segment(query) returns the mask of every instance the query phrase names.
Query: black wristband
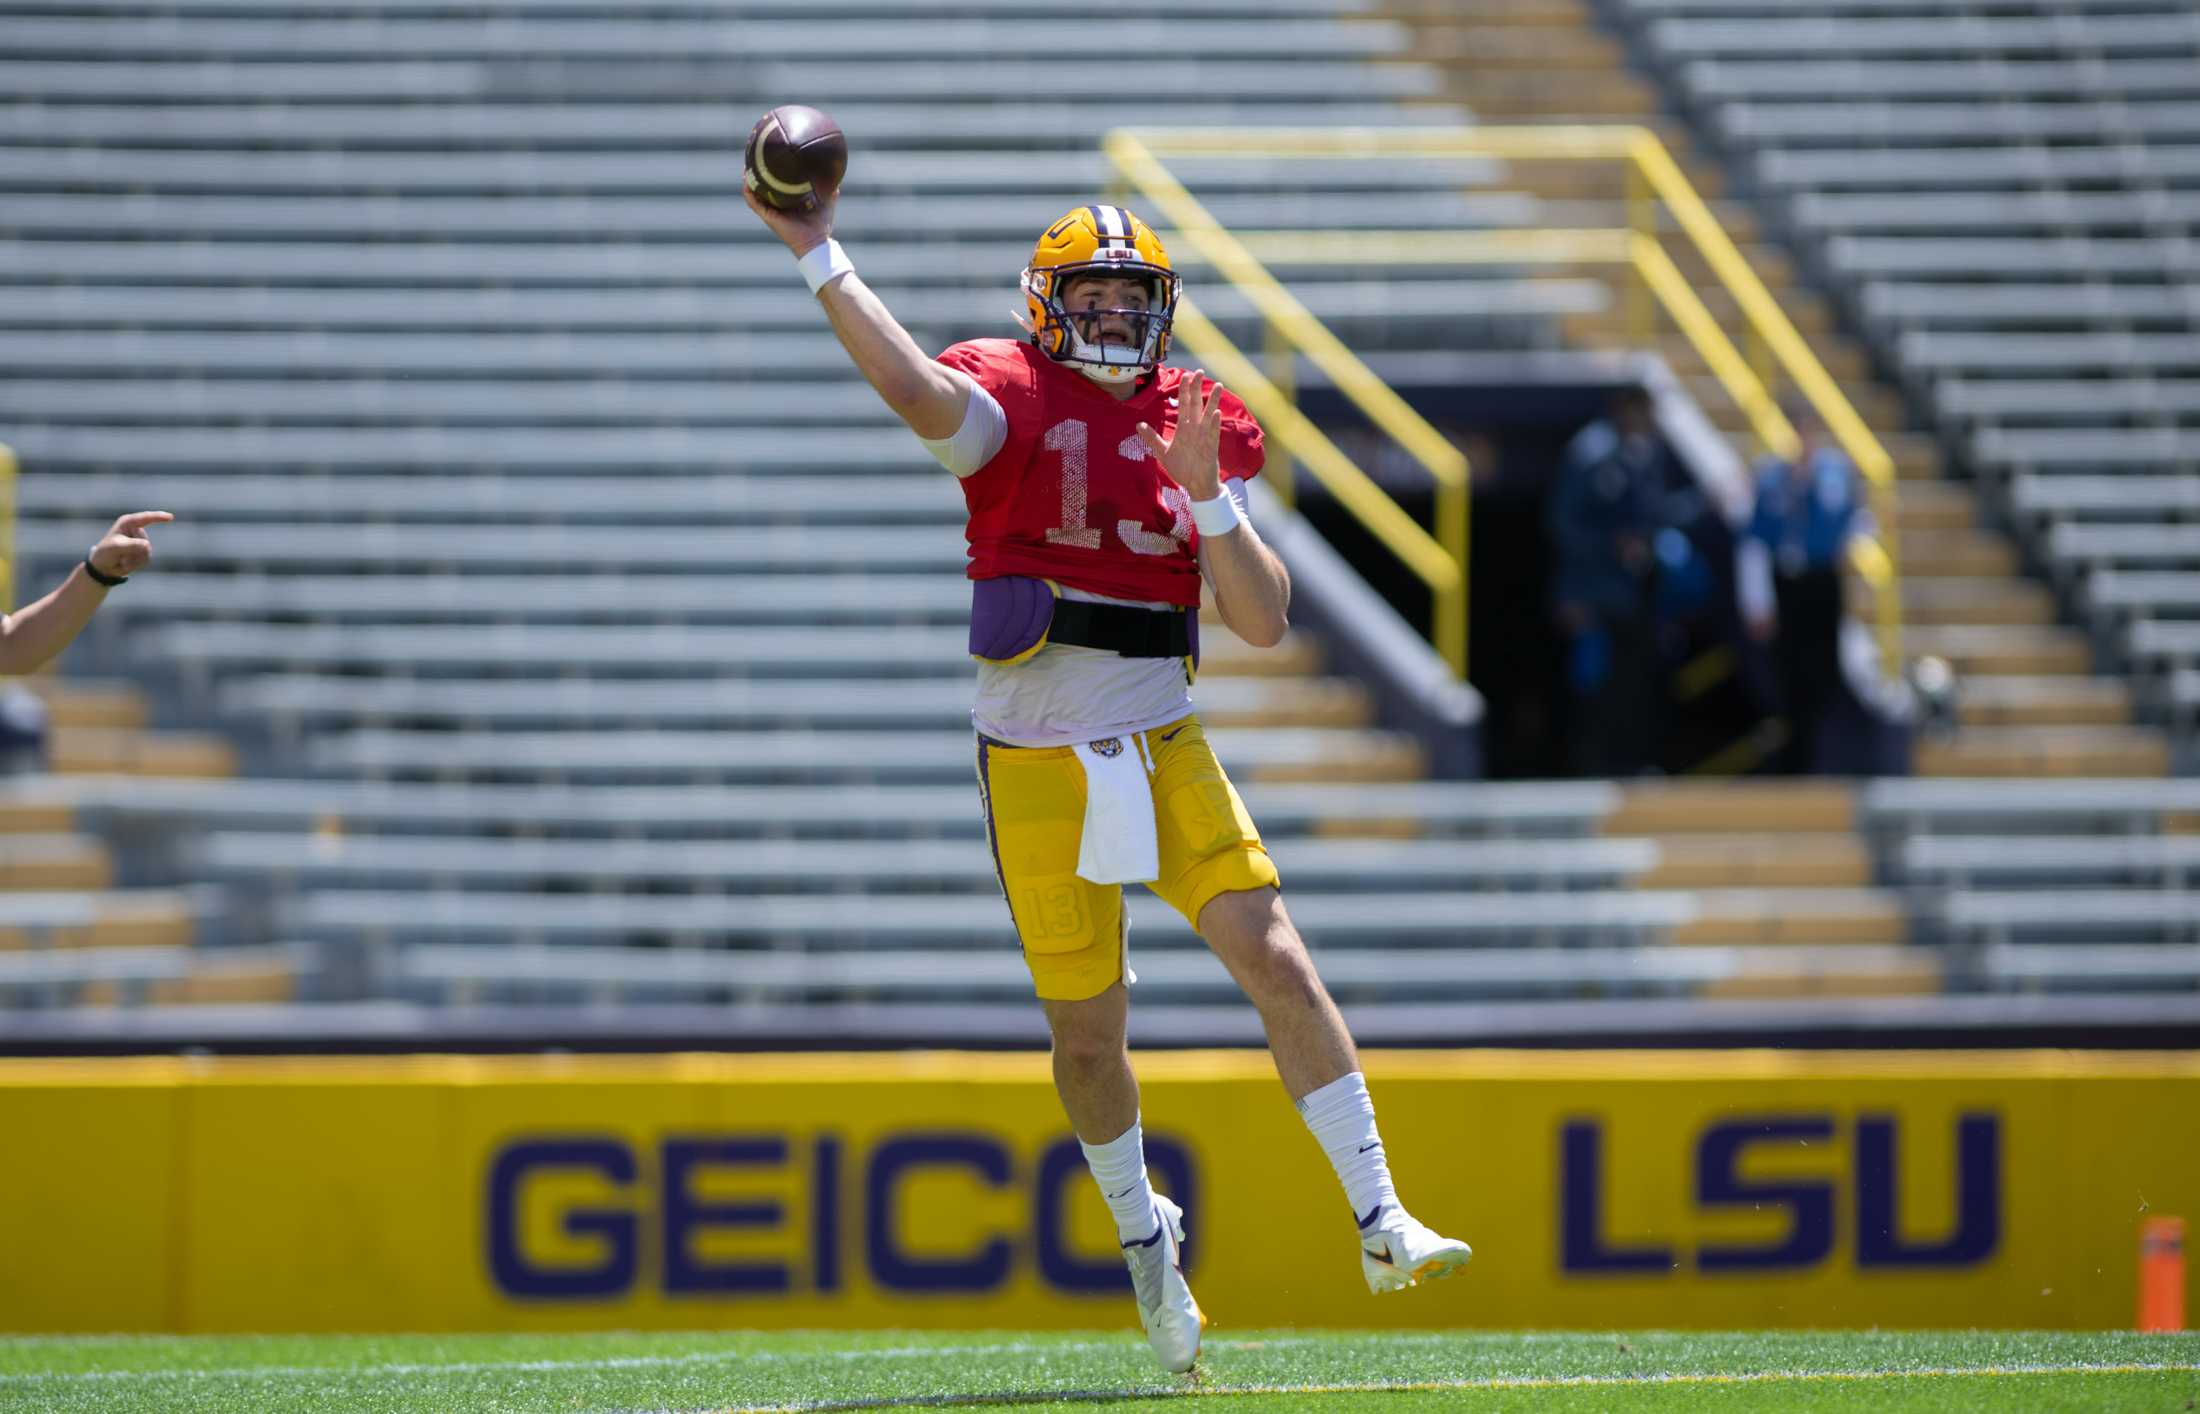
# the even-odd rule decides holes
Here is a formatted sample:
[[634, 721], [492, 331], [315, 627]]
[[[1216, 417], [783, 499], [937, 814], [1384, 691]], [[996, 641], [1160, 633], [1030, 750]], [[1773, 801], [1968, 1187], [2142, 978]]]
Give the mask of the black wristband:
[[128, 576], [109, 576], [98, 570], [88, 556], [83, 562], [83, 567], [92, 580], [103, 587], [113, 587], [125, 584], [128, 580]]

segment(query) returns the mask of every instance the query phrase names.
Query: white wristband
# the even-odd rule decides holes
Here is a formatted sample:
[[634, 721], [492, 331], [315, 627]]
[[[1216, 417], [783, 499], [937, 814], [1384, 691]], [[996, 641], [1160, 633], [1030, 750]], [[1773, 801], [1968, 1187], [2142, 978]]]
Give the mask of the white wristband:
[[800, 257], [796, 263], [814, 296], [833, 280], [843, 275], [853, 273], [853, 266], [837, 240], [828, 239]]
[[1241, 524], [1242, 516], [1234, 497], [1226, 490], [1215, 498], [1207, 500], [1192, 500], [1190, 509], [1196, 526], [1201, 536], [1211, 538], [1231, 533]]

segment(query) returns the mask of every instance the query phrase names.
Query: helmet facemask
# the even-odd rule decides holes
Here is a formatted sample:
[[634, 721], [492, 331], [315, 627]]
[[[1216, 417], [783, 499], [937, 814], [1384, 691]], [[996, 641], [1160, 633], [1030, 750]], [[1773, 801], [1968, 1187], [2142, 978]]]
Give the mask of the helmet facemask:
[[[1118, 259], [1052, 267], [1029, 267], [1023, 274], [1022, 285], [1030, 306], [1041, 315], [1031, 331], [1040, 348], [1054, 361], [1068, 364], [1095, 381], [1107, 384], [1131, 383], [1156, 368], [1166, 356], [1180, 278], [1165, 267], [1138, 261]], [[1145, 308], [1114, 306], [1072, 311], [1064, 302], [1071, 286], [1080, 278], [1139, 279], [1147, 286], [1148, 304]], [[1131, 337], [1127, 343], [1105, 339], [1099, 326], [1104, 321], [1127, 325]]]

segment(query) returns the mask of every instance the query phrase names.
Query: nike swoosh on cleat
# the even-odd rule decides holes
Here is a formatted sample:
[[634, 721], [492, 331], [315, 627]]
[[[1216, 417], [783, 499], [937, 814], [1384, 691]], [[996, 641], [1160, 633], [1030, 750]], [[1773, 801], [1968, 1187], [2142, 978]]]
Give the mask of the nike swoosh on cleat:
[[1363, 1230], [1371, 1226], [1383, 1212], [1383, 1205], [1378, 1204], [1364, 1217], [1357, 1218], [1358, 1227]]
[[1150, 1247], [1160, 1240], [1163, 1231], [1162, 1227], [1158, 1226], [1153, 1234], [1147, 1239], [1120, 1242], [1120, 1246], [1124, 1249]]

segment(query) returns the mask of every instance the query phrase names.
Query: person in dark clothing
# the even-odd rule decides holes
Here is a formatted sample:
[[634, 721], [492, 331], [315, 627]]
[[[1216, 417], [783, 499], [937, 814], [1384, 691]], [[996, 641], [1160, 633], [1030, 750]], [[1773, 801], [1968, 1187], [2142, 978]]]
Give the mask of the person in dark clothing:
[[1774, 767], [1789, 775], [1826, 770], [1826, 729], [1846, 700], [1840, 650], [1844, 612], [1844, 568], [1854, 540], [1873, 533], [1864, 487], [1855, 466], [1831, 441], [1822, 422], [1805, 404], [1785, 408], [1798, 433], [1800, 446], [1794, 459], [1769, 458], [1759, 465], [1753, 514], [1741, 545], [1738, 581], [1744, 616], [1752, 638], [1771, 648], [1780, 708], [1789, 728]]
[[1659, 713], [1654, 609], [1656, 563], [1653, 546], [1660, 522], [1668, 455], [1657, 431], [1648, 394], [1634, 387], [1615, 395], [1608, 417], [1586, 426], [1568, 445], [1545, 514], [1554, 553], [1554, 614], [1567, 641], [1567, 678], [1573, 710], [1569, 736], [1573, 771], [1585, 776], [1631, 776], [1647, 770], [1653, 762]]

